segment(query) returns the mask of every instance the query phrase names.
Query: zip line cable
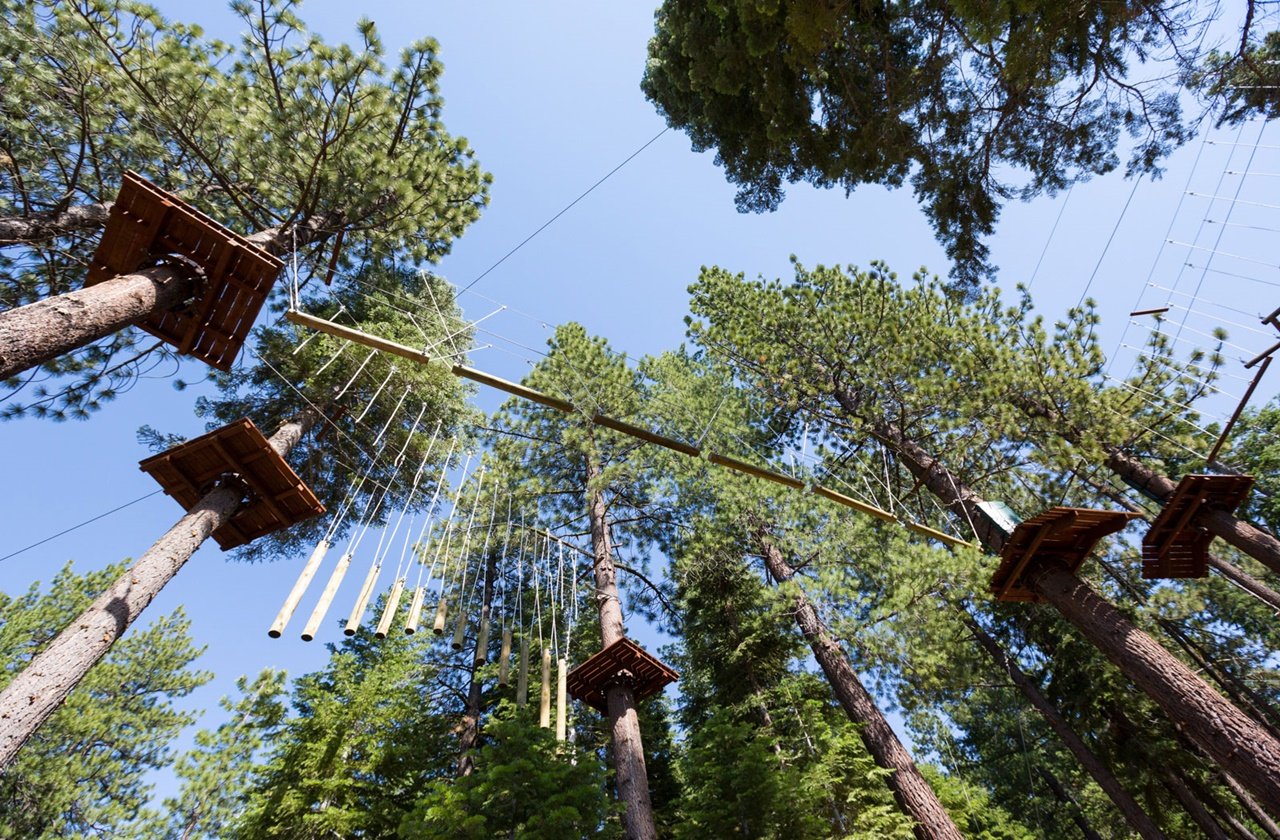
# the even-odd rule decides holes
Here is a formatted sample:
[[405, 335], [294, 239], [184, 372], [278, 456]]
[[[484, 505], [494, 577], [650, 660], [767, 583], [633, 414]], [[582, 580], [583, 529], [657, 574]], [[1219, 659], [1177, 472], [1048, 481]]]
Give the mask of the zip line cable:
[[661, 137], [668, 132], [670, 127], [666, 126], [660, 131], [582, 193], [489, 267], [464, 287], [459, 294], [468, 290], [489, 274], [577, 204]]
[[15, 551], [0, 558], [0, 562], [10, 559], [62, 536], [70, 533], [163, 492], [162, 488], [151, 492], [77, 524]]

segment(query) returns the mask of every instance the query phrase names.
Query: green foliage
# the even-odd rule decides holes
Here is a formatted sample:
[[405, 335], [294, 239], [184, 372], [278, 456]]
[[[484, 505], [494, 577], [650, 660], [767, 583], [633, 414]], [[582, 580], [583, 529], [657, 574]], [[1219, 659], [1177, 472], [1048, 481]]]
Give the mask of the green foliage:
[[[191, 668], [201, 650], [193, 645], [187, 620], [180, 609], [126, 635], [86, 676], [25, 746], [12, 767], [0, 778], [0, 836], [17, 839], [129, 835], [146, 815], [144, 808], [150, 796], [149, 772], [171, 765], [170, 743], [196, 716], [176, 709], [174, 703], [208, 681], [211, 675]], [[83, 575], [75, 574], [68, 563], [54, 578], [46, 594], [35, 585], [21, 597], [0, 596], [0, 687], [11, 679], [45, 645], [91, 603], [124, 569], [123, 563]]]
[[1280, 532], [1280, 400], [1274, 400], [1263, 407], [1246, 411], [1232, 432], [1227, 453], [1224, 457], [1243, 472], [1254, 476], [1256, 489], [1249, 498], [1245, 511], [1250, 518], [1266, 525], [1273, 533]]
[[404, 840], [511, 837], [548, 840], [577, 837], [616, 837], [616, 826], [604, 824], [612, 808], [605, 789], [604, 770], [595, 754], [555, 740], [552, 731], [535, 726], [529, 715], [517, 713], [505, 704], [488, 720], [486, 745], [477, 752], [475, 772], [466, 777], [434, 781], [400, 826], [399, 835]]
[[214, 730], [203, 729], [196, 734], [194, 748], [178, 758], [174, 772], [183, 783], [178, 798], [167, 798], [163, 804], [168, 819], [150, 828], [149, 835], [174, 840], [192, 837], [228, 837], [251, 790], [255, 762], [268, 742], [275, 736], [287, 713], [282, 697], [285, 691], [285, 672], [267, 669], [251, 681], [243, 675], [237, 680], [238, 700], [223, 697], [219, 705], [228, 718]]
[[1182, 122], [1177, 88], [1145, 79], [1133, 66], [1154, 58], [1193, 63], [1199, 12], [1182, 3], [1078, 5], [1042, 0], [982, 4], [933, 0], [889, 4], [765, 3], [742, 0], [708, 4], [684, 0], [667, 0], [658, 12], [642, 88], [672, 126], [688, 132], [697, 151], [713, 149], [729, 180], [738, 186], [737, 204], [742, 210], [771, 210], [783, 199], [785, 181], [852, 190], [863, 184], [911, 185], [954, 264], [952, 277], [969, 291], [993, 271], [983, 239], [993, 231], [1003, 201], [1057, 190], [1120, 165], [1118, 150], [1126, 133], [1132, 141], [1126, 168], [1129, 174], [1158, 172], [1158, 162], [1191, 134]]
[[[432, 38], [413, 42], [390, 67], [375, 26], [367, 19], [357, 23], [357, 45], [327, 43], [298, 19], [293, 0], [232, 3], [246, 30], [237, 47], [205, 38], [199, 28], [169, 21], [148, 5], [130, 0], [94, 0], [5, 4], [6, 21], [0, 47], [19, 62], [0, 93], [0, 217], [44, 221], [71, 207], [113, 200], [125, 170], [134, 169], [241, 233], [294, 225], [316, 235], [298, 256], [303, 277], [327, 272], [336, 234], [344, 235], [340, 265], [393, 253], [412, 265], [441, 258], [486, 204], [488, 182], [465, 139], [449, 135], [441, 120], [439, 45]], [[171, 352], [130, 329], [43, 366], [31, 403], [9, 405], [3, 414], [83, 418]], [[78, 288], [96, 241], [97, 228], [60, 231], [0, 255], [0, 302], [9, 307]]]
[[394, 837], [399, 824], [435, 777], [452, 764], [454, 743], [448, 732], [452, 721], [434, 707], [433, 679], [437, 672], [426, 653], [434, 637], [429, 634], [405, 635], [398, 624], [384, 640], [376, 640], [371, 632], [363, 629], [333, 650], [325, 668], [296, 680], [292, 692], [293, 712], [271, 740], [269, 757], [254, 778], [245, 808], [230, 836], [249, 838], [314, 838], [334, 836]]

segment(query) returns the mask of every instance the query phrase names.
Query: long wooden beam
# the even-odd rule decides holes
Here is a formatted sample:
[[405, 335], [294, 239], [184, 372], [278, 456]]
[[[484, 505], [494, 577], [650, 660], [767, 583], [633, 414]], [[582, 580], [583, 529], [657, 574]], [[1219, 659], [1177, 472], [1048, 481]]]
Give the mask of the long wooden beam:
[[[807, 485], [800, 479], [748, 463], [739, 459], [702, 449], [600, 413], [585, 414], [567, 401], [462, 364], [450, 365], [451, 374], [568, 414], [582, 414], [594, 424], [633, 438], [689, 457], [704, 458], [711, 463], [729, 470], [775, 483], [796, 490], [809, 492], [861, 513], [873, 516], [884, 521], [897, 522], [912, 531], [954, 547], [975, 547], [971, 543], [922, 524], [902, 520], [892, 513], [820, 485]], [[298, 311], [290, 309], [285, 316], [290, 322], [365, 346], [386, 352], [425, 365], [437, 363], [423, 351]]]

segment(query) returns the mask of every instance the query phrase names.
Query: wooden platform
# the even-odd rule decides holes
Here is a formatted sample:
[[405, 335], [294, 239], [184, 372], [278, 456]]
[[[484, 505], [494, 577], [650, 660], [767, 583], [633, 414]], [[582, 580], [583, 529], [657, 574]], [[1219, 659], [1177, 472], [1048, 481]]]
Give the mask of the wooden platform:
[[628, 638], [623, 638], [606, 647], [572, 670], [567, 677], [567, 689], [571, 697], [583, 701], [604, 714], [608, 713], [606, 695], [607, 688], [616, 682], [625, 680], [631, 683], [636, 701], [646, 699], [660, 692], [667, 685], [679, 679], [678, 673], [645, 651]]
[[246, 502], [228, 523], [211, 534], [224, 551], [325, 512], [325, 508], [249, 419], [242, 419], [140, 462], [140, 469], [157, 480], [165, 492], [189, 510], [227, 474], [235, 475], [247, 485], [250, 492]]
[[176, 256], [198, 267], [202, 275], [195, 300], [190, 306], [153, 315], [137, 326], [174, 346], [180, 353], [191, 355], [220, 370], [228, 370], [238, 354], [281, 269], [281, 261], [133, 172], [126, 173], [98, 248], [91, 261], [86, 285], [93, 285]]
[[1065, 507], [1055, 507], [1018, 524], [1001, 552], [1002, 562], [992, 578], [990, 588], [999, 601], [1040, 601], [1040, 597], [1023, 585], [1023, 577], [1033, 563], [1051, 559], [1065, 563], [1073, 572], [1077, 571], [1099, 540], [1122, 529], [1128, 521], [1141, 515], [1136, 513]]
[[1148, 579], [1205, 577], [1207, 573], [1208, 547], [1214, 536], [1204, 528], [1194, 524], [1193, 519], [1201, 510], [1214, 509], [1232, 512], [1243, 502], [1254, 482], [1253, 476], [1192, 474], [1184, 476], [1143, 539], [1143, 576]]

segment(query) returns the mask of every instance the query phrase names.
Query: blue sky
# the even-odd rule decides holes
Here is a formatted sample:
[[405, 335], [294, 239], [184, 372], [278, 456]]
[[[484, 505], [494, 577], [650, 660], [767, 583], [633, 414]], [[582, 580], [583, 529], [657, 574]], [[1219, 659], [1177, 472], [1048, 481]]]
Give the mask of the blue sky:
[[[864, 187], [851, 196], [796, 185], [775, 214], [740, 215], [712, 154], [693, 154], [686, 137], [671, 130], [485, 278], [460, 300], [471, 318], [508, 306], [485, 325], [503, 338], [472, 356], [475, 366], [519, 380], [556, 323], [575, 319], [633, 357], [674, 347], [682, 340], [687, 288], [703, 265], [717, 264], [749, 275], [788, 276], [792, 253], [806, 264], [860, 264], [882, 258], [904, 276], [922, 265], [945, 274], [946, 262], [910, 192]], [[446, 124], [451, 132], [467, 136], [483, 166], [495, 176], [490, 206], [437, 270], [459, 286], [467, 284], [665, 126], [638, 88], [653, 11], [638, 3], [495, 4], [481, 12], [476, 3], [360, 3], [393, 52], [412, 38], [431, 35], [441, 43]], [[1099, 303], [1105, 347], [1120, 349], [1116, 373], [1124, 374], [1130, 354], [1120, 343], [1141, 344], [1145, 328], [1125, 328], [1131, 308], [1192, 301], [1146, 285], [1150, 281], [1188, 294], [1205, 278], [1185, 336], [1225, 319], [1256, 327], [1252, 314], [1280, 307], [1276, 272], [1274, 253], [1276, 210], [1237, 203], [1231, 220], [1261, 229], [1215, 226], [1232, 204], [1184, 194], [1233, 195], [1241, 178], [1223, 172], [1248, 170], [1239, 198], [1269, 204], [1280, 168], [1277, 134], [1252, 125], [1195, 140], [1171, 159], [1166, 178], [1135, 185], [1116, 174], [1077, 186], [1069, 196], [1008, 205], [991, 245], [1003, 287], [1031, 280], [1039, 308], [1051, 319], [1077, 302], [1086, 288]], [[6, 457], [1, 556], [156, 489], [136, 464], [148, 454], [134, 439], [141, 424], [192, 436], [204, 430], [192, 412], [194, 392], [177, 392], [162, 378], [144, 381], [88, 421], [58, 425], [27, 419], [0, 426]], [[239, 675], [274, 665], [298, 674], [321, 665], [325, 650], [296, 640], [296, 628], [274, 642], [265, 632], [301, 563], [261, 566], [226, 563], [215, 545], [204, 547], [147, 611], [157, 616], [183, 604], [216, 680], [189, 700], [193, 707], [211, 709]], [[181, 514], [176, 502], [159, 495], [0, 564], [0, 587], [11, 592], [48, 578], [69, 558], [85, 570], [140, 553]], [[302, 17], [330, 41], [353, 37], [356, 8], [349, 3], [311, 2], [301, 8]], [[236, 20], [222, 5], [169, 3], [162, 9], [223, 39], [236, 38]], [[1265, 335], [1231, 327], [1243, 354], [1270, 344]], [[1166, 238], [1245, 256], [1245, 261], [1165, 242]], [[500, 398], [481, 392], [480, 407], [494, 409]], [[1241, 383], [1227, 379], [1223, 387], [1238, 395]], [[203, 375], [188, 365], [184, 379]], [[1215, 271], [1249, 275], [1243, 281]], [[1234, 361], [1230, 373], [1247, 376]]]

